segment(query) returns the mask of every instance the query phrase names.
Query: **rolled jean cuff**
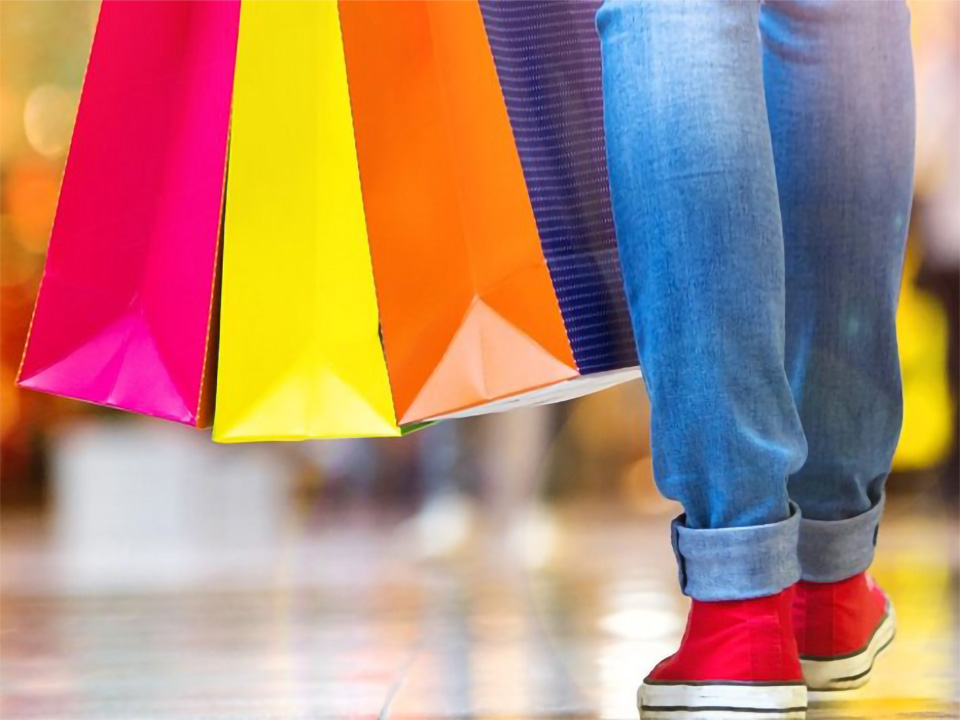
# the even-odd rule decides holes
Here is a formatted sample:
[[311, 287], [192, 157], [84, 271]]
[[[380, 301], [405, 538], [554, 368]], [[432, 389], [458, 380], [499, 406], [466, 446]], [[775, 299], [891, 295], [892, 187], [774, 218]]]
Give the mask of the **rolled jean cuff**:
[[800, 568], [797, 556], [798, 539], [801, 518], [798, 507], [791, 503], [791, 516], [783, 521], [766, 525], [715, 529], [690, 529], [685, 526], [685, 514], [673, 520], [672, 531], [673, 548], [677, 559], [681, 590], [696, 600], [712, 601], [746, 599], [776, 594], [799, 580]]
[[873, 560], [880, 518], [883, 512], [884, 500], [881, 496], [880, 501], [868, 511], [852, 518], [836, 521], [825, 521], [809, 519], [801, 519], [798, 551], [802, 579], [813, 582], [836, 582], [847, 579], [866, 570]]

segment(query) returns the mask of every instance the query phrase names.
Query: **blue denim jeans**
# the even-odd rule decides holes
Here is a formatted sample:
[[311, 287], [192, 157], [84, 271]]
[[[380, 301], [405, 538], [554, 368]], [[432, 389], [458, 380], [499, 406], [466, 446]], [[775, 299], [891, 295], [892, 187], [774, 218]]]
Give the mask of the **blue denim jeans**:
[[901, 428], [902, 408], [895, 316], [912, 191], [915, 112], [908, 11], [903, 2], [883, 0], [770, 1], [607, 0], [596, 16], [602, 49], [606, 137], [614, 216], [632, 322], [652, 410], [651, 435], [655, 478], [663, 494], [682, 503], [686, 512], [673, 526], [684, 592], [704, 601], [775, 594], [801, 577], [828, 583], [863, 571], [872, 559], [884, 485]]

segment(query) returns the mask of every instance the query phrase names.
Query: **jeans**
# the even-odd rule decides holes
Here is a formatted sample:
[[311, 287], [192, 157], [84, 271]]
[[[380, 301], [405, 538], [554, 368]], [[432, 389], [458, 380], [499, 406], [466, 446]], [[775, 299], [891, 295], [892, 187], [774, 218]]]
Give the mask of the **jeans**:
[[602, 47], [605, 129], [614, 217], [630, 313], [651, 406], [653, 470], [661, 492], [685, 506], [673, 529], [683, 591], [702, 601], [773, 595], [801, 578], [825, 583], [862, 572], [871, 563], [886, 480], [903, 418], [895, 319], [912, 191], [915, 112], [908, 11], [903, 1], [829, 0], [719, 0], [607, 0], [596, 16]]

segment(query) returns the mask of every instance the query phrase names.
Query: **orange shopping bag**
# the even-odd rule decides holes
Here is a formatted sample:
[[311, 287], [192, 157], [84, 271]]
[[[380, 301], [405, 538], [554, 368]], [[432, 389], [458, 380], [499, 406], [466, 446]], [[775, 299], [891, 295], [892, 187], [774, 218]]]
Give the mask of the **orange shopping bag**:
[[340, 11], [366, 219], [381, 316], [383, 339], [398, 421], [403, 424], [444, 416], [579, 377], [544, 255], [479, 6], [476, 2], [364, 1], [341, 0]]

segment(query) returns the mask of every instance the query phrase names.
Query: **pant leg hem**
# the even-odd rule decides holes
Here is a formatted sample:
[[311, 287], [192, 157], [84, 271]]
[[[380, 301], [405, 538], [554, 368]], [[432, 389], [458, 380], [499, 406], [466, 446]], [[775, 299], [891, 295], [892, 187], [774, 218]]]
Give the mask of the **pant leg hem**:
[[684, 526], [685, 516], [681, 515], [672, 522], [673, 547], [678, 563], [680, 585], [683, 592], [697, 600], [712, 601], [745, 599], [776, 594], [798, 581], [801, 575], [797, 552], [801, 519], [798, 507], [791, 503], [791, 516], [785, 520], [767, 525], [713, 529], [691, 529]]
[[836, 582], [850, 578], [866, 570], [873, 560], [879, 523], [885, 500], [881, 498], [875, 506], [863, 514], [845, 520], [829, 521], [801, 519], [798, 551], [802, 580], [824, 583]]

